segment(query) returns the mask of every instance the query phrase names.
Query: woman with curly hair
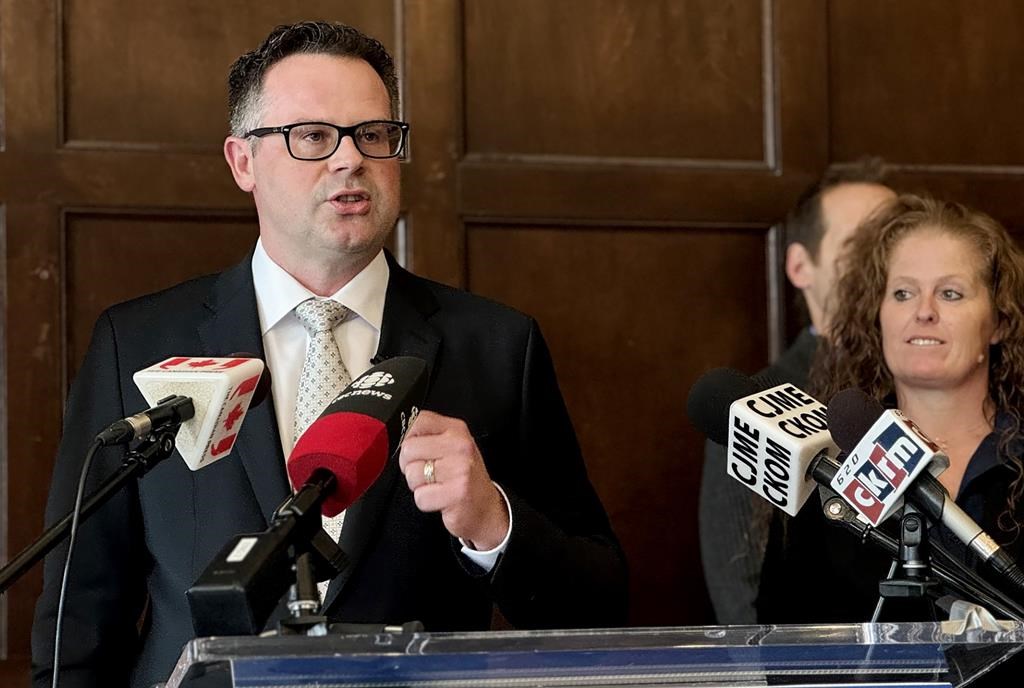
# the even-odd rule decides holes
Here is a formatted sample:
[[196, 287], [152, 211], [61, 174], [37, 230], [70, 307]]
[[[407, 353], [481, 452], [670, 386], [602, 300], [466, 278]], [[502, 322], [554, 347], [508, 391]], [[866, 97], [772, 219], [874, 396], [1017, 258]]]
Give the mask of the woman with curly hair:
[[[1024, 255], [998, 221], [956, 203], [905, 194], [883, 207], [857, 231], [843, 255], [830, 337], [821, 347], [811, 373], [811, 393], [825, 401], [844, 388], [857, 388], [902, 411], [941, 446], [951, 465], [938, 477], [959, 505], [1020, 562], [1024, 556], [1024, 538], [1019, 537], [1024, 445], [1021, 429], [1024, 403]], [[871, 617], [878, 595], [876, 582], [887, 575], [889, 560], [859, 547], [855, 539], [827, 526], [813, 503], [795, 519], [775, 529], [763, 574], [758, 620], [765, 622], [865, 621]], [[979, 562], [943, 526], [931, 528], [932, 539], [975, 568]], [[821, 581], [821, 595], [808, 594], [807, 568]], [[814, 600], [804, 608], [798, 602], [803, 599]]]

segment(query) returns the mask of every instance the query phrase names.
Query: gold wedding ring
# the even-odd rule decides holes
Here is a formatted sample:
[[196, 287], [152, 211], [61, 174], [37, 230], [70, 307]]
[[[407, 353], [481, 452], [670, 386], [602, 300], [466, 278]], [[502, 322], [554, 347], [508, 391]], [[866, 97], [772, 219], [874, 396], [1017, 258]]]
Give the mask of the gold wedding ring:
[[435, 474], [434, 459], [429, 459], [424, 462], [423, 471], [424, 480], [426, 484], [434, 484], [436, 481]]

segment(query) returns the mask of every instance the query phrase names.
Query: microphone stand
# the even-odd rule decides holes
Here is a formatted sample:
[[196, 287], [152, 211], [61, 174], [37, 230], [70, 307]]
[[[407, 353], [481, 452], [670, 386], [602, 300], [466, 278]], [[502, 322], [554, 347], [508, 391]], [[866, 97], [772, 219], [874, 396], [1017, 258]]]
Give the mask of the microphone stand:
[[[171, 423], [152, 432], [127, 453], [120, 467], [109, 477], [83, 502], [80, 518], [83, 521], [118, 492], [125, 483], [142, 476], [159, 463], [170, 456], [174, 450], [174, 440], [181, 423]], [[69, 513], [59, 521], [46, 530], [43, 534], [0, 569], [0, 594], [4, 593], [18, 579], [57, 546], [69, 533], [73, 515]]]
[[[1010, 619], [1024, 620], [1024, 608], [997, 589], [990, 587], [973, 572], [961, 566], [959, 572], [950, 567], [956, 562], [950, 557], [950, 566], [933, 560], [929, 569], [949, 588], [964, 596], [975, 600]], [[834, 496], [824, 501], [823, 509], [827, 519], [845, 527], [857, 535], [862, 542], [870, 541], [895, 559], [899, 560], [901, 544], [886, 534], [858, 520], [853, 509], [840, 496]], [[826, 455], [819, 455], [809, 466], [808, 473], [819, 485], [819, 489], [828, 487], [840, 468], [837, 461]], [[923, 571], [920, 565], [922, 558], [919, 549], [906, 555], [919, 563], [914, 565], [913, 570]], [[921, 586], [931, 596], [938, 586]], [[906, 537], [908, 546], [919, 537], [915, 533]], [[919, 529], [922, 538], [926, 538], [926, 526]], [[903, 590], [914, 589], [916, 583]], [[928, 558], [926, 553], [922, 561], [927, 562]]]
[[194, 629], [199, 636], [228, 635], [251, 635], [260, 633], [282, 596], [289, 591], [289, 618], [280, 622], [281, 634], [325, 635], [328, 629], [327, 618], [321, 615], [316, 581], [330, 579], [344, 571], [348, 564], [347, 556], [322, 528], [321, 510], [323, 502], [336, 488], [337, 481], [332, 472], [322, 469], [314, 472], [305, 485], [285, 500], [276, 510], [267, 529], [262, 532], [238, 535], [226, 544], [186, 593], [190, 605]]
[[879, 582], [880, 598], [875, 618], [880, 614], [884, 602], [902, 600], [897, 605], [897, 615], [920, 619], [921, 603], [924, 602], [924, 612], [933, 622], [938, 620], [934, 604], [928, 600], [938, 598], [938, 582], [931, 574], [928, 552], [928, 537], [927, 524], [923, 516], [907, 504], [902, 515], [898, 549], [894, 561], [897, 565], [893, 576]]
[[[999, 591], [988, 592], [969, 580], [970, 572], [960, 572], [934, 559], [930, 564], [930, 571], [949, 589], [964, 597], [973, 599], [984, 606], [1010, 619], [1017, 620], [1024, 620], [1024, 610], [1011, 600], [998, 599], [995, 595], [1000, 595]], [[824, 502], [823, 510], [828, 520], [849, 530], [862, 542], [869, 542], [894, 558], [899, 559], [901, 545], [892, 537], [858, 520], [853, 509], [840, 496], [834, 496]], [[933, 599], [938, 598], [938, 585], [923, 585], [919, 588]], [[924, 570], [918, 567], [918, 571]]]

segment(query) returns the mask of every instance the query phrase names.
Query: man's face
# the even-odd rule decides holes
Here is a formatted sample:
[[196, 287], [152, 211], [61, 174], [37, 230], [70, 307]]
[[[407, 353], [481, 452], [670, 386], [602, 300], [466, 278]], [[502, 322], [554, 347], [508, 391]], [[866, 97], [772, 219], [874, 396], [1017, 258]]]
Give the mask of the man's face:
[[803, 288], [814, 323], [823, 333], [827, 332], [832, 295], [836, 278], [836, 262], [842, 252], [844, 246], [864, 220], [881, 205], [895, 197], [895, 193], [887, 187], [878, 184], [850, 183], [832, 187], [821, 196], [821, 210], [824, 232], [816, 258], [808, 256], [809, 263], [805, 277], [808, 285]]
[[[398, 159], [365, 159], [356, 148], [351, 137], [345, 137], [331, 157], [317, 161], [296, 160], [290, 156], [283, 134], [272, 134], [255, 141], [253, 152], [240, 166], [229, 159], [239, 187], [252, 192], [259, 216], [261, 237], [268, 254], [288, 271], [299, 275], [305, 266], [331, 264], [350, 266], [368, 262], [379, 251], [398, 217], [400, 197], [400, 172]], [[390, 99], [383, 83], [370, 64], [358, 59], [321, 54], [289, 56], [268, 69], [264, 79], [260, 128], [316, 121], [348, 126], [370, 120], [391, 119]], [[243, 158], [248, 154], [238, 146], [239, 155]]]

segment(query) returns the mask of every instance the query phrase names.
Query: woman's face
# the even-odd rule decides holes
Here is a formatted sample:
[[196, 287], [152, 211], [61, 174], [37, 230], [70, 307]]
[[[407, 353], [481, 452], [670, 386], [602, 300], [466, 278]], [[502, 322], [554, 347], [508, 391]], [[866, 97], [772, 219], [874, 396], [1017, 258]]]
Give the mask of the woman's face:
[[982, 258], [972, 244], [939, 228], [925, 227], [913, 231], [898, 242], [891, 253], [886, 288], [879, 315], [885, 361], [893, 377], [897, 392], [918, 389], [956, 389], [968, 384], [980, 384], [984, 390], [988, 382], [988, 348], [999, 340], [995, 313], [989, 291], [981, 276]]

